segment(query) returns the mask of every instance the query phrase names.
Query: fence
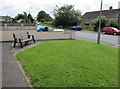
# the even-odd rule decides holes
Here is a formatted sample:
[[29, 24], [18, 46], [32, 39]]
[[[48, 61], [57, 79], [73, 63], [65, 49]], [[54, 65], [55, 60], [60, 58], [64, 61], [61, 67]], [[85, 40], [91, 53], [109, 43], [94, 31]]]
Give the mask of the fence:
[[36, 25], [33, 23], [1, 23], [0, 26], [0, 30], [35, 30], [36, 29]]

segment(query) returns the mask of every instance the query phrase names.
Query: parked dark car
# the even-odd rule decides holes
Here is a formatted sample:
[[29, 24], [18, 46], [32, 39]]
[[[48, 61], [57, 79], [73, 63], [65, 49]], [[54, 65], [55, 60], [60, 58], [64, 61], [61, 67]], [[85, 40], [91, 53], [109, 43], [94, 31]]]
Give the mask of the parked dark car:
[[105, 32], [107, 34], [111, 34], [116, 35], [120, 34], [120, 30], [116, 29], [118, 28], [112, 27], [104, 27], [102, 31], [105, 35]]
[[70, 30], [82, 30], [82, 27], [80, 26], [74, 26], [70, 28], [72, 29]]

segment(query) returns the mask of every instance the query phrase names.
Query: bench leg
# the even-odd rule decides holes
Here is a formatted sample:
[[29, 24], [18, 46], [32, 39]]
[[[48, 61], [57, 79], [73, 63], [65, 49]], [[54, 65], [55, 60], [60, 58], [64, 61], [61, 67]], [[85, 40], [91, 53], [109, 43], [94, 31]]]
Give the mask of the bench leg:
[[35, 40], [33, 34], [32, 37], [33, 41], [35, 44]]
[[22, 42], [20, 42], [20, 45], [22, 49], [23, 47]]
[[23, 48], [23, 46], [20, 38], [19, 41], [21, 48]]
[[15, 43], [14, 41], [13, 47], [14, 49], [16, 45], [16, 41]]
[[16, 38], [14, 41], [13, 48], [15, 48], [17, 41], [16, 43]]
[[27, 45], [28, 41], [25, 41], [25, 45]]

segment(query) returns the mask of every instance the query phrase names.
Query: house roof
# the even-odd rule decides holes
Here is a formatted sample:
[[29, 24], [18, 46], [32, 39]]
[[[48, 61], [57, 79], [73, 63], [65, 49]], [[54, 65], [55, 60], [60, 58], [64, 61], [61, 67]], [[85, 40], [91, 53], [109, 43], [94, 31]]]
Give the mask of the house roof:
[[[112, 18], [117, 16], [118, 12], [120, 9], [114, 9], [110, 10], [104, 10], [102, 11], [102, 15], [107, 17], [108, 18]], [[82, 16], [85, 17], [87, 19], [92, 19], [98, 17], [100, 13], [100, 11], [94, 11], [92, 12], [87, 12]]]
[[9, 16], [0, 16], [0, 19], [11, 19], [11, 17]]

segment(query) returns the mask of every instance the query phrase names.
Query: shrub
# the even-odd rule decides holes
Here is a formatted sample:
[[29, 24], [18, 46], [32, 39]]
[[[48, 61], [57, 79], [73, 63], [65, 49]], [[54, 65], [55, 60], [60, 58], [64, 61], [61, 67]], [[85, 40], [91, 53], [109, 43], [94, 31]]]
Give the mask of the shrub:
[[52, 25], [53, 22], [44, 22], [44, 24], [51, 25]]
[[114, 27], [118, 28], [118, 26], [119, 26], [117, 22], [114, 21], [114, 19], [110, 19], [105, 17], [106, 16], [101, 16], [100, 18], [99, 16], [93, 20], [93, 22], [96, 28], [99, 28], [99, 23], [101, 19], [101, 28], [106, 27]]
[[119, 25], [112, 19], [109, 19], [106, 25], [106, 27], [116, 27], [116, 29]]
[[84, 25], [83, 30], [93, 31], [95, 29], [91, 26], [85, 26]]

